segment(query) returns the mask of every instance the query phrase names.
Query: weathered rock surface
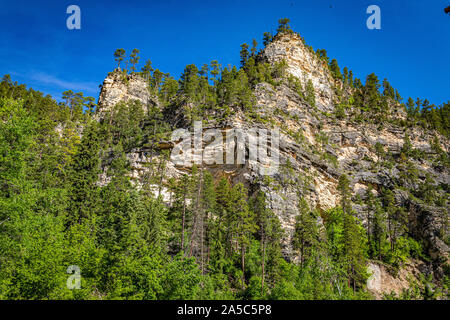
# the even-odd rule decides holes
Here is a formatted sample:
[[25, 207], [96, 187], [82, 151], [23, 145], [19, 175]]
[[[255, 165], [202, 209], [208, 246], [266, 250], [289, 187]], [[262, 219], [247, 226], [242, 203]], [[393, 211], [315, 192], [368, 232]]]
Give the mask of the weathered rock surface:
[[105, 112], [109, 111], [120, 102], [134, 101], [139, 101], [143, 107], [145, 113], [147, 110], [147, 105], [155, 100], [151, 95], [148, 88], [148, 82], [139, 75], [135, 74], [128, 75], [123, 73], [120, 69], [116, 69], [115, 71], [110, 73], [104, 80], [98, 102], [97, 118], [100, 119], [104, 116]]
[[394, 273], [392, 269], [382, 264], [373, 262], [369, 262], [368, 266], [368, 270], [371, 275], [367, 282], [367, 289], [373, 294], [376, 299], [382, 299], [384, 295], [394, 293], [399, 296], [406, 290], [410, 288], [411, 282], [416, 282], [420, 278], [420, 274], [425, 275], [429, 274], [431, 271], [424, 263], [416, 260], [412, 260], [404, 265], [401, 269]]
[[[308, 80], [312, 80], [315, 90], [317, 108], [313, 108], [305, 102], [303, 98], [285, 83], [275, 87], [267, 83], [259, 83], [254, 90], [256, 112], [271, 120], [265, 123], [257, 122], [238, 110], [221, 125], [221, 129], [239, 128], [247, 136], [256, 128], [280, 128], [279, 150], [272, 149], [272, 153], [278, 153], [280, 166], [269, 183], [260, 170], [261, 163], [252, 161], [237, 165], [221, 164], [208, 164], [210, 155], [201, 154], [202, 166], [207, 168], [215, 175], [225, 175], [233, 182], [243, 182], [251, 191], [262, 190], [266, 193], [269, 206], [279, 218], [285, 231], [284, 250], [287, 259], [295, 259], [296, 255], [292, 250], [290, 241], [294, 228], [299, 197], [305, 197], [312, 208], [324, 210], [337, 206], [340, 200], [337, 190], [338, 177], [344, 173], [349, 175], [355, 196], [363, 197], [369, 185], [373, 187], [376, 195], [382, 187], [396, 189], [402, 169], [397, 162], [386, 168], [375, 152], [375, 144], [380, 143], [386, 153], [398, 155], [403, 145], [405, 130], [389, 123], [381, 127], [377, 124], [355, 123], [347, 119], [339, 120], [331, 116], [335, 107], [335, 83], [325, 63], [306, 47], [298, 34], [282, 36], [268, 45], [261, 56], [272, 63], [284, 59], [288, 66], [288, 72], [298, 78], [304, 87]], [[410, 212], [408, 232], [425, 241], [427, 250], [433, 259], [448, 260], [448, 247], [442, 239], [442, 230], [448, 233], [441, 209], [411, 200], [411, 196], [396, 190], [397, 203], [408, 208]], [[105, 79], [99, 99], [98, 118], [120, 101], [139, 100], [145, 109], [149, 103], [157, 103], [148, 91], [145, 80], [135, 74], [125, 78], [121, 72], [114, 72]], [[149, 155], [146, 150], [138, 148], [127, 155], [133, 168], [132, 176], [139, 185], [151, 174], [153, 169], [161, 160], [157, 155]], [[391, 289], [397, 292], [406, 285], [406, 275], [399, 280], [388, 275], [384, 267], [373, 263], [369, 266], [374, 272], [374, 277], [369, 282], [369, 288], [379, 297]], [[437, 169], [429, 160], [414, 160], [421, 180], [428, 172], [439, 184], [450, 185], [448, 168]], [[408, 131], [413, 147], [427, 154], [433, 154], [430, 142], [434, 134], [414, 126]], [[165, 110], [169, 120], [175, 128], [182, 127], [190, 129], [183, 110]], [[165, 165], [165, 178], [178, 177], [190, 170], [191, 165], [180, 165], [170, 161]], [[355, 204], [354, 208], [364, 225], [366, 215], [364, 206]], [[155, 187], [156, 192], [162, 192], [169, 206], [171, 197], [170, 191]], [[448, 153], [450, 144], [446, 138], [440, 137], [443, 149]], [[404, 118], [405, 110], [396, 109], [391, 117]], [[248, 152], [249, 144], [248, 138], [243, 148]], [[411, 268], [407, 273], [417, 273], [417, 268]], [[174, 144], [167, 142], [166, 147], [171, 148]], [[103, 183], [107, 183], [107, 178], [103, 176]]]
[[329, 111], [333, 110], [333, 97], [334, 99], [333, 85], [334, 81], [329, 72], [326, 63], [313, 54], [304, 43], [300, 36], [295, 33], [290, 35], [281, 35], [279, 39], [269, 44], [264, 50], [263, 57], [273, 63], [278, 61], [285, 60], [288, 65], [288, 72], [301, 80], [303, 86], [310, 80], [313, 84], [316, 92], [316, 99], [318, 107], [324, 111]]

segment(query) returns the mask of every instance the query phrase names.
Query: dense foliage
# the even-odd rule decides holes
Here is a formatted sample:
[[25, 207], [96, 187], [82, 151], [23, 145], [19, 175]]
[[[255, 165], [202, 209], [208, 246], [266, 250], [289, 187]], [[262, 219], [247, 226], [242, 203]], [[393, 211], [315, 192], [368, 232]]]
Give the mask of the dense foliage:
[[[283, 230], [277, 217], [267, 206], [264, 192], [250, 192], [241, 184], [232, 185], [226, 176], [215, 178], [205, 169], [195, 167], [180, 179], [164, 179], [166, 154], [155, 147], [172, 129], [164, 120], [164, 110], [190, 103], [189, 120], [201, 119], [211, 115], [224, 120], [230, 112], [242, 111], [254, 117], [252, 91], [257, 83], [265, 82], [275, 85], [285, 80], [284, 63], [272, 66], [258, 58], [257, 44], [254, 40], [252, 48], [245, 44], [241, 48], [241, 67], [222, 67], [216, 60], [200, 68], [189, 64], [178, 81], [154, 68], [149, 60], [139, 73], [148, 80], [150, 92], [162, 102], [162, 108], [153, 108], [145, 115], [137, 102], [117, 105], [108, 117], [109, 121], [97, 122], [92, 116], [95, 110], [94, 99], [71, 91], [65, 92], [60, 103], [41, 93], [12, 82], [7, 75], [0, 84], [0, 299], [370, 299], [365, 287], [367, 259], [379, 260], [395, 268], [410, 257], [425, 258], [420, 244], [405, 232], [406, 225], [404, 208], [395, 207], [391, 190], [384, 190], [382, 199], [375, 199], [369, 189], [366, 200], [369, 225], [362, 227], [351, 208], [351, 192], [348, 179], [344, 174], [338, 182], [342, 200], [340, 206], [328, 211], [310, 208], [305, 200], [301, 199], [291, 248], [300, 256], [298, 261], [287, 261], [282, 253]], [[402, 101], [398, 94], [385, 80], [382, 94], [376, 75], [369, 75], [364, 86], [345, 68], [342, 75], [336, 60], [330, 62], [330, 71], [342, 84], [355, 89], [350, 97], [343, 94], [342, 104], [351, 104], [372, 115], [381, 113], [388, 100]], [[448, 135], [448, 103], [439, 108], [420, 101], [407, 101], [408, 122], [418, 123]], [[132, 182], [126, 153], [138, 146], [145, 146], [160, 159], [151, 169], [140, 189]], [[73, 290], [67, 288], [67, 268], [74, 265], [81, 269], [81, 288]], [[315, 105], [312, 83], [304, 89], [293, 78], [288, 82], [299, 91], [310, 105]], [[128, 62], [129, 69], [120, 72], [137, 72], [139, 50], [134, 49]], [[418, 195], [435, 199], [435, 189], [428, 183]], [[278, 33], [291, 32], [288, 19], [281, 19]], [[126, 57], [124, 49], [118, 49], [114, 55], [119, 67]], [[423, 285], [416, 291], [407, 293], [417, 298], [428, 297]], [[171, 194], [170, 205], [163, 203], [162, 182]], [[264, 46], [275, 38], [267, 32], [264, 36]], [[110, 182], [103, 186], [98, 183], [100, 173]], [[325, 50], [318, 50], [318, 56], [328, 61]], [[404, 154], [408, 158], [414, 152], [405, 147]]]

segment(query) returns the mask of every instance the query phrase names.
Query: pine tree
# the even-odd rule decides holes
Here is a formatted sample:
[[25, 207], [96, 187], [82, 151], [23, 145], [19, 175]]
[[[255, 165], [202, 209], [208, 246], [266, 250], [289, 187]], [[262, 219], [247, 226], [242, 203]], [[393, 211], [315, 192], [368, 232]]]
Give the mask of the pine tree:
[[349, 72], [349, 78], [348, 82], [349, 80], [349, 84], [352, 88], [354, 86], [353, 73], [353, 72], [351, 69]]
[[249, 48], [248, 44], [245, 43], [241, 45], [240, 58], [240, 62], [242, 67], [245, 67], [246, 64], [250, 55], [248, 49]]
[[117, 49], [114, 53], [115, 60], [118, 64], [118, 68], [120, 68], [120, 65], [123, 60], [124, 60], [125, 56], [126, 53], [124, 49]]
[[366, 79], [366, 83], [364, 87], [364, 101], [370, 109], [368, 110], [372, 110], [375, 114], [376, 113], [380, 111], [379, 100], [379, 90], [380, 86], [378, 78], [373, 72], [372, 74], [368, 75]]
[[216, 197], [215, 202], [215, 206], [213, 216], [210, 221], [211, 225], [211, 238], [210, 261], [210, 268], [216, 273], [222, 274], [227, 263], [227, 259], [231, 257], [232, 253], [232, 245], [231, 218], [230, 214], [231, 208], [231, 188], [229, 182], [226, 178], [222, 177], [217, 184], [215, 190]]
[[400, 103], [401, 103], [403, 99], [399, 93], [397, 89], [395, 89], [395, 100]]
[[273, 35], [269, 32], [265, 32], [263, 36], [263, 44], [265, 48], [272, 40], [273, 38]]
[[181, 227], [181, 243], [180, 245], [181, 251], [184, 255], [185, 245], [186, 223], [187, 213], [187, 206], [189, 188], [189, 179], [187, 175], [183, 175], [181, 182], [180, 189], [177, 189], [182, 191], [182, 206]]
[[264, 290], [265, 286], [266, 274], [267, 254], [268, 248], [278, 250], [281, 236], [281, 229], [279, 221], [273, 212], [268, 207], [265, 194], [260, 190], [250, 203], [251, 209], [256, 216], [256, 222], [260, 239], [262, 256], [261, 267], [261, 296], [263, 296], [265, 291]]
[[413, 150], [413, 146], [412, 144], [408, 133], [405, 133], [404, 141], [401, 150], [401, 152], [406, 158], [410, 157]]
[[344, 262], [347, 267], [348, 279], [348, 285], [353, 287], [353, 291], [355, 292], [357, 286], [363, 286], [367, 276], [366, 267], [365, 249], [364, 246], [365, 241], [362, 235], [362, 231], [356, 221], [355, 217], [353, 217], [351, 213], [344, 213], [343, 228], [344, 254]]
[[342, 80], [342, 75], [336, 59], [332, 59], [329, 66], [331, 71], [332, 76], [336, 79], [338, 79]]
[[316, 55], [322, 60], [328, 64], [329, 64], [329, 59], [327, 55], [327, 51], [324, 49], [317, 49], [316, 51]]
[[71, 184], [70, 191], [70, 197], [71, 203], [67, 219], [69, 224], [79, 222], [84, 218], [88, 218], [93, 214], [95, 214], [98, 201], [99, 192], [99, 188], [96, 183], [97, 183], [99, 171], [99, 159], [100, 145], [98, 124], [95, 122], [90, 122], [84, 131], [83, 137], [78, 151], [75, 155], [70, 180]]
[[372, 213], [374, 210], [375, 202], [375, 198], [373, 194], [373, 190], [372, 186], [369, 186], [366, 191], [366, 196], [367, 214], [366, 218], [367, 226], [367, 238], [370, 244], [370, 242], [371, 238], [370, 238], [372, 230], [371, 231], [372, 217]]
[[344, 173], [339, 179], [338, 187], [341, 197], [341, 203], [343, 214], [343, 241], [344, 245], [343, 250], [344, 255], [343, 259], [347, 269], [349, 287], [353, 285], [353, 290], [356, 291], [356, 287], [362, 285], [365, 280], [366, 275], [365, 266], [365, 255], [364, 240], [361, 229], [352, 213], [351, 204], [351, 197], [350, 182], [347, 176]]
[[142, 67], [141, 71], [145, 79], [149, 80], [152, 72], [153, 71], [152, 64], [151, 60], [149, 58], [144, 66], [145, 67]]
[[131, 72], [135, 72], [136, 70], [136, 66], [139, 62], [140, 58], [138, 55], [140, 51], [137, 49], [133, 49], [131, 54], [130, 57], [130, 64], [133, 66], [130, 68]]
[[387, 97], [394, 99], [396, 98], [395, 91], [395, 90], [390, 84], [386, 78], [383, 81], [383, 94], [386, 98]]
[[231, 203], [230, 217], [231, 225], [232, 235], [239, 246], [241, 258], [242, 284], [242, 291], [245, 287], [245, 265], [246, 251], [252, 237], [252, 235], [257, 229], [255, 218], [253, 212], [249, 210], [247, 200], [247, 191], [243, 185], [239, 183], [232, 188], [230, 193]]
[[344, 67], [343, 72], [343, 78], [344, 84], [349, 85], [349, 71], [347, 67]]
[[[210, 252], [211, 246], [211, 240], [213, 229], [213, 217], [216, 206], [216, 194], [213, 175], [208, 171], [203, 172], [203, 184], [201, 200], [203, 204], [204, 215], [203, 220], [204, 222], [201, 237], [202, 241], [201, 248], [201, 269], [203, 273], [205, 268], [204, 266], [209, 263]], [[205, 261], [204, 245], [206, 245], [206, 261]]]
[[351, 203], [350, 182], [348, 178], [345, 174], [344, 174], [340, 176], [338, 184], [338, 191], [340, 192], [341, 200], [341, 206], [345, 214], [346, 213], [350, 213], [351, 209]]
[[171, 98], [175, 96], [178, 91], [179, 87], [179, 84], [177, 80], [176, 80], [172, 77], [168, 75], [164, 78], [164, 82], [160, 90], [161, 96], [164, 102], [169, 102]]
[[252, 41], [252, 47], [250, 52], [250, 54], [251, 52], [250, 57], [254, 57], [252, 58], [256, 57], [258, 43], [257, 42], [254, 38]]
[[391, 253], [395, 251], [397, 238], [401, 234], [406, 230], [407, 224], [407, 213], [403, 207], [396, 206], [395, 201], [394, 195], [392, 191], [386, 188], [383, 193], [383, 204], [386, 209], [388, 222], [387, 228], [387, 232], [389, 237]]
[[309, 207], [305, 199], [302, 198], [299, 203], [299, 214], [296, 218], [296, 222], [292, 241], [294, 250], [298, 250], [300, 253], [300, 264], [302, 268], [307, 259], [311, 256], [313, 248], [317, 245], [318, 235], [317, 218], [314, 213], [310, 211]]
[[153, 90], [153, 91], [155, 94], [159, 93], [160, 88], [162, 84], [162, 81], [164, 77], [164, 73], [162, 73], [159, 69], [155, 69], [153, 72], [153, 73], [152, 77], [150, 81], [150, 85]]
[[83, 115], [83, 108], [85, 107], [87, 98], [85, 98], [82, 92], [76, 93], [75, 94], [72, 90], [68, 90], [63, 92], [62, 99], [65, 100], [66, 104], [69, 108], [70, 112], [70, 118], [75, 121], [81, 119]]
[[220, 74], [221, 66], [218, 62], [217, 60], [213, 60], [212, 62], [211, 60], [211, 73], [213, 76], [216, 81], [219, 74]]
[[203, 64], [200, 71], [199, 70], [199, 74], [203, 77], [205, 77], [208, 81], [209, 77], [209, 68], [208, 64]]
[[386, 242], [386, 219], [385, 212], [379, 202], [376, 202], [375, 206], [375, 210], [374, 214], [373, 221], [372, 253], [373, 257], [378, 257], [378, 260], [382, 261], [384, 252], [384, 245]]
[[314, 108], [316, 107], [315, 92], [313, 84], [311, 80], [312, 79], [308, 79], [306, 86], [306, 95], [305, 93], [306, 99], [307, 101], [310, 106]]
[[283, 18], [278, 20], [279, 25], [277, 29], [277, 33], [291, 33], [293, 32], [290, 26], [289, 25], [290, 19], [287, 18]]
[[199, 87], [200, 77], [199, 79], [198, 69], [195, 65], [191, 64], [186, 67], [183, 73], [180, 78], [180, 88], [181, 90], [186, 96], [195, 101], [195, 99], [197, 95], [197, 91]]

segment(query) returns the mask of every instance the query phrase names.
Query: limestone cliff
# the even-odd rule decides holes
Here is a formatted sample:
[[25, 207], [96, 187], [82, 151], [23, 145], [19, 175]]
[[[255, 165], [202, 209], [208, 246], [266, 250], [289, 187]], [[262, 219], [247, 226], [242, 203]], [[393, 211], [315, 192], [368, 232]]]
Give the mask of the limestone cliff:
[[[384, 151], [398, 157], [408, 131], [413, 147], [430, 156], [429, 159], [413, 159], [421, 181], [429, 174], [436, 183], [449, 186], [450, 182], [449, 168], [436, 166], [432, 160], [434, 153], [431, 143], [435, 133], [416, 127], [406, 129], [390, 122], [381, 125], [377, 123], [359, 123], [347, 116], [339, 118], [333, 117], [338, 101], [337, 89], [342, 89], [342, 83], [333, 78], [326, 63], [305, 45], [298, 34], [285, 34], [275, 38], [260, 55], [260, 59], [273, 63], [283, 60], [287, 62], [287, 72], [299, 80], [303, 88], [310, 79], [315, 89], [316, 106], [311, 106], [302, 95], [285, 81], [276, 86], [266, 83], [259, 83], [253, 91], [255, 111], [264, 118], [265, 122], [257, 121], [240, 110], [235, 110], [230, 117], [221, 122], [210, 121], [203, 127], [240, 128], [248, 135], [251, 128], [280, 128], [279, 152], [280, 166], [278, 172], [268, 180], [257, 169], [258, 163], [247, 162], [241, 165], [203, 165], [216, 175], [226, 175], [232, 182], [243, 182], [252, 192], [263, 190], [266, 194], [271, 208], [279, 218], [286, 233], [284, 239], [284, 252], [287, 259], [294, 260], [298, 257], [293, 253], [290, 243], [294, 228], [299, 197], [306, 197], [311, 207], [325, 210], [339, 205], [340, 199], [337, 190], [338, 178], [344, 173], [350, 176], [353, 192], [354, 208], [363, 224], [367, 223], [365, 206], [357, 201], [364, 197], [366, 189], [371, 185], [376, 196], [382, 187], [392, 189], [395, 193], [397, 203], [409, 209], [408, 232], [423, 241], [434, 262], [430, 272], [441, 274], [440, 263], [448, 259], [448, 247], [443, 240], [447, 232], [443, 211], [448, 211], [448, 203], [444, 210], [432, 204], [424, 205], [407, 194], [401, 187], [418, 188], [402, 179], [403, 166], [402, 162], [394, 162], [388, 167], [384, 166], [376, 151], [376, 145], [381, 146]], [[99, 100], [98, 118], [102, 118], [102, 114], [120, 101], [139, 100], [147, 112], [147, 105], [159, 105], [147, 88], [147, 82], [138, 75], [125, 76], [120, 72], [114, 72], [105, 79]], [[145, 178], [150, 164], [160, 161], [158, 155], [150, 154], [143, 147], [134, 149], [128, 156], [133, 170], [132, 175], [138, 185]], [[381, 280], [381, 267], [372, 263], [372, 270], [376, 270], [376, 280], [371, 280], [369, 288], [379, 296], [390, 289], [382, 286], [387, 276]], [[170, 162], [166, 164], [166, 178], [179, 177], [191, 168]], [[405, 118], [405, 111], [397, 105], [390, 118]], [[162, 192], [166, 201], [170, 206], [170, 191], [155, 185], [155, 192]], [[183, 123], [177, 120], [180, 115], [172, 113], [168, 120], [176, 128]], [[450, 145], [445, 137], [439, 136], [443, 150], [448, 153]], [[168, 141], [164, 146], [169, 147], [174, 144]]]
[[120, 102], [135, 101], [139, 101], [143, 107], [145, 113], [147, 110], [147, 106], [155, 101], [149, 92], [147, 82], [137, 74], [126, 75], [119, 69], [117, 69], [108, 75], [101, 86], [101, 92], [98, 101], [97, 119], [101, 119], [107, 111], [109, 111]]
[[301, 81], [304, 86], [310, 79], [315, 89], [317, 105], [321, 111], [333, 111], [333, 102], [335, 98], [333, 87], [335, 85], [332, 77], [328, 70], [327, 64], [312, 53], [304, 43], [302, 38], [297, 34], [290, 34], [288, 35], [281, 35], [274, 41], [267, 45], [262, 55], [262, 57], [272, 63], [278, 62], [283, 60], [286, 61], [288, 66], [287, 71]]

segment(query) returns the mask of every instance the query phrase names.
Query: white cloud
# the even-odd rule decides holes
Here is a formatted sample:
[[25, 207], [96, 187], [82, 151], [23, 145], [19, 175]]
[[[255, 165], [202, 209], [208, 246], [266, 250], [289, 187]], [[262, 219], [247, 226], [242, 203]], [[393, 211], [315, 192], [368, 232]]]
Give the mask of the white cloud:
[[82, 91], [86, 93], [98, 93], [98, 84], [91, 82], [83, 82], [69, 81], [57, 78], [55, 76], [40, 72], [30, 74], [30, 79], [48, 85], [53, 85], [62, 89], [67, 90], [78, 91]]

